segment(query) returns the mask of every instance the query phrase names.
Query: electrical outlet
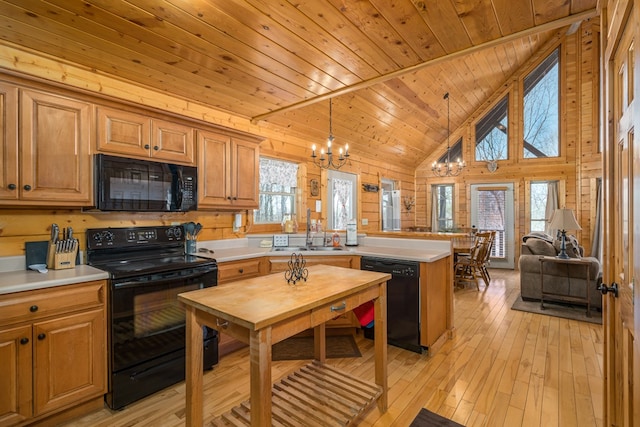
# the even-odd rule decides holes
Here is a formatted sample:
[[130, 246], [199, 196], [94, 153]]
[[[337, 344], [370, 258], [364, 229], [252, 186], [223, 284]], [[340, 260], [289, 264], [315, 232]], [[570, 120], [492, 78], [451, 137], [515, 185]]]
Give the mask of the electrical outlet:
[[361, 223], [364, 226], [368, 225], [368, 219], [366, 218], [362, 218]]

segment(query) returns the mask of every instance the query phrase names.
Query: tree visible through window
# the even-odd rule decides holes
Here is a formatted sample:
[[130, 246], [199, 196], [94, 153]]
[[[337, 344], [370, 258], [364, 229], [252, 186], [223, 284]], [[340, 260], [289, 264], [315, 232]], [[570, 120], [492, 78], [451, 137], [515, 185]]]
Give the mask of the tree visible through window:
[[454, 226], [453, 197], [453, 185], [432, 185], [433, 203], [433, 215], [435, 219], [433, 225], [434, 231], [443, 231], [452, 230]]
[[547, 218], [546, 217], [546, 207], [548, 195], [548, 184], [545, 180], [541, 182], [531, 182], [530, 189], [530, 231], [544, 232], [545, 230]]
[[484, 116], [476, 125], [476, 142], [475, 157], [476, 161], [492, 161], [508, 159], [508, 114], [509, 98], [507, 94], [503, 99]]
[[295, 194], [297, 183], [297, 177], [298, 165], [294, 163], [262, 157], [260, 157], [260, 166], [259, 201], [259, 209], [254, 211], [254, 223], [281, 223], [285, 214], [294, 214], [296, 209], [295, 202]]
[[523, 103], [524, 113], [523, 121], [524, 129], [523, 142], [525, 158], [534, 158], [555, 157], [559, 156], [559, 47], [531, 72], [524, 80], [524, 99]]
[[357, 179], [356, 175], [348, 173], [329, 170], [328, 175], [328, 193], [327, 193], [329, 204], [328, 219], [328, 228], [335, 230], [344, 230], [348, 221], [357, 218], [356, 208], [357, 204], [356, 196], [357, 194], [356, 189]]

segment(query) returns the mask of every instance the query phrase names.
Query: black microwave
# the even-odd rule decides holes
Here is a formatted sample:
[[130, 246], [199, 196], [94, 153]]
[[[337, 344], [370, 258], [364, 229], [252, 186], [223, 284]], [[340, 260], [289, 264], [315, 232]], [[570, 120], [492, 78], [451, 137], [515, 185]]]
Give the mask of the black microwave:
[[179, 165], [144, 160], [140, 160], [97, 154], [95, 158], [95, 181], [96, 185], [95, 198], [96, 208], [105, 211], [170, 212], [179, 212], [197, 209], [197, 168]]

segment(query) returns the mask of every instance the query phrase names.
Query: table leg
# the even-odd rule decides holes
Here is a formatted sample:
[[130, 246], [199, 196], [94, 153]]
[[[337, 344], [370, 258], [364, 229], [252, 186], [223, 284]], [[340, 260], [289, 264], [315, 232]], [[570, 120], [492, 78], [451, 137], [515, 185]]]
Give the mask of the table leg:
[[186, 307], [186, 363], [185, 367], [186, 371], [186, 426], [203, 426], [203, 334], [202, 332], [203, 324], [198, 321], [195, 308], [188, 305]]
[[326, 328], [325, 323], [319, 325], [314, 328], [314, 359], [323, 364], [324, 364], [326, 360]]
[[387, 312], [386, 289], [386, 282], [379, 285], [379, 296], [374, 301], [374, 312], [375, 326], [374, 335], [375, 367], [375, 383], [382, 387], [382, 393], [377, 402], [378, 407], [381, 412], [386, 412], [388, 404], [387, 387], [388, 389], [387, 370]]
[[250, 331], [250, 395], [251, 417], [251, 426], [256, 427], [271, 425], [271, 390], [272, 386], [271, 381], [271, 366], [272, 350], [271, 345], [272, 341], [271, 332], [271, 328], [269, 327], [256, 331]]

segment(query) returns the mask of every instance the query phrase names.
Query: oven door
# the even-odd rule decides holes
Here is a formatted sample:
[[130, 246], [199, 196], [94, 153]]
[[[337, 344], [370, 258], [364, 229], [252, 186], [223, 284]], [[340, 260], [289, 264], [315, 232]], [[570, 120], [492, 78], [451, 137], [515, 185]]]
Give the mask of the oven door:
[[[217, 285], [217, 266], [208, 265], [170, 272], [112, 281], [110, 312], [111, 321], [110, 340], [111, 345], [110, 358], [111, 372], [116, 372], [153, 359], [185, 349], [185, 311], [177, 299], [177, 294]], [[205, 340], [212, 331], [206, 327], [203, 333]]]

